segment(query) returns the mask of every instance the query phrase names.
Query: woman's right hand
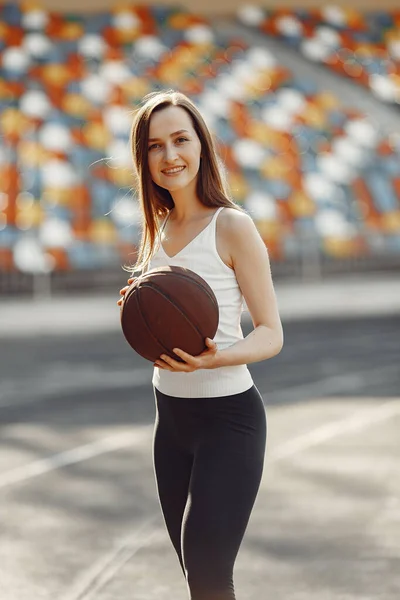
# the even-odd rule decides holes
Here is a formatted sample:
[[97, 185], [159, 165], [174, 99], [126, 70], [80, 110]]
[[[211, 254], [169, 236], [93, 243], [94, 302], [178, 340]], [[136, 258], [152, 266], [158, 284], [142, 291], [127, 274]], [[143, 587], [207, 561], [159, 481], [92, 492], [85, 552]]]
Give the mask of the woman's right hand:
[[126, 286], [121, 289], [120, 290], [119, 292], [122, 297], [117, 301], [117, 306], [118, 304], [121, 308], [122, 307], [124, 299], [126, 292], [129, 288], [131, 284], [135, 281], [136, 278], [130, 278], [127, 280], [129, 285]]

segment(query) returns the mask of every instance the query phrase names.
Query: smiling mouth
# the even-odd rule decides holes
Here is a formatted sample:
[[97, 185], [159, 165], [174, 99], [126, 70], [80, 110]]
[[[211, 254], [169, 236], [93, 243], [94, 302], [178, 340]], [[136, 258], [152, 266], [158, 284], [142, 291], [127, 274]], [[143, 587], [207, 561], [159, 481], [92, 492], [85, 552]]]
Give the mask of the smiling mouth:
[[182, 172], [185, 168], [185, 166], [179, 166], [181, 167], [176, 167], [169, 169], [163, 170], [162, 173], [166, 175], [173, 175]]

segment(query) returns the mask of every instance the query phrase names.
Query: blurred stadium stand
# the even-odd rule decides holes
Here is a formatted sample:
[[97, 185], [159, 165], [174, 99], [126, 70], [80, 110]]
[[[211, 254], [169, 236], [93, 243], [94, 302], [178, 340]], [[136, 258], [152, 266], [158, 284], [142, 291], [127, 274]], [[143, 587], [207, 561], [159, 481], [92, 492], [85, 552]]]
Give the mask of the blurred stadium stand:
[[[244, 5], [231, 19], [236, 33], [229, 38], [212, 18], [175, 7], [128, 4], [90, 13], [57, 12], [25, 3], [0, 3], [0, 293], [25, 292], [44, 281], [54, 290], [107, 287], [122, 284], [127, 276], [120, 267], [133, 261], [140, 228], [132, 181], [129, 135], [132, 111], [146, 92], [172, 87], [189, 95], [199, 106], [217, 139], [233, 197], [251, 213], [269, 249], [275, 274], [316, 277], [331, 271], [399, 268], [400, 262], [400, 110], [391, 132], [383, 131], [378, 122], [355, 105], [344, 105], [340, 94], [325, 88], [318, 75], [306, 79], [284, 64], [262, 41], [275, 37], [304, 58], [338, 76], [350, 77], [360, 94], [373, 94], [377, 101], [400, 107], [400, 11], [368, 13], [336, 8], [316, 10], [268, 10]], [[261, 34], [252, 44], [249, 30]]]
[[317, 9], [279, 10], [245, 6], [237, 11], [239, 21], [253, 27], [257, 27], [268, 36], [278, 37], [299, 50], [310, 60], [321, 63], [339, 74], [352, 78], [360, 85], [367, 87], [383, 101], [400, 104], [400, 9], [389, 12], [380, 9], [368, 12], [361, 12], [352, 8], [345, 8], [328, 4], [321, 3], [321, 8]]

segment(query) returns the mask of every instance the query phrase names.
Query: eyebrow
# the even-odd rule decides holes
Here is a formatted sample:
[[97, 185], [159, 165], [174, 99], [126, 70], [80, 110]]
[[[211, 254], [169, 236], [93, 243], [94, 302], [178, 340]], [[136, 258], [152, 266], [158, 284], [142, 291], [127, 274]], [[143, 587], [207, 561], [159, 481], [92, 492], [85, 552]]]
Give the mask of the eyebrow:
[[[185, 129], [181, 129], [181, 130], [176, 131], [170, 134], [170, 137], [174, 137], [173, 136], [183, 132], [185, 132], [189, 133], [189, 131]], [[160, 138], [149, 138], [149, 140], [147, 141], [152, 142], [157, 140]]]

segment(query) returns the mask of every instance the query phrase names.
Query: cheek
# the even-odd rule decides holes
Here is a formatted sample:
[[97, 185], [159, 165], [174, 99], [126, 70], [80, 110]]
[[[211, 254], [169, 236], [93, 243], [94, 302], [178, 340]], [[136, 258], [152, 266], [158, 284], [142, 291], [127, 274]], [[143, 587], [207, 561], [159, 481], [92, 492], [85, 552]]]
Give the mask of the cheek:
[[192, 153], [191, 154], [190, 160], [193, 170], [194, 168], [197, 172], [198, 171], [200, 164], [200, 152], [198, 152], [197, 150]]

